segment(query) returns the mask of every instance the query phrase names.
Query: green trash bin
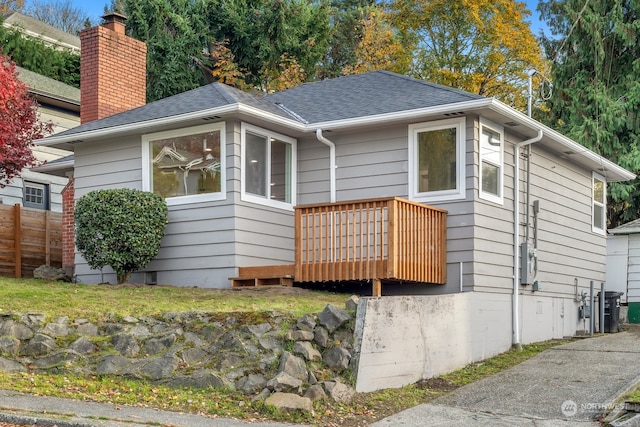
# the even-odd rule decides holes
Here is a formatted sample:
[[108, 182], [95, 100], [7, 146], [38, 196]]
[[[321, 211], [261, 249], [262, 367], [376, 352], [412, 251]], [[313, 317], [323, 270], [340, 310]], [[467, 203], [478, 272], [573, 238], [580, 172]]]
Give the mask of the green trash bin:
[[[604, 333], [615, 333], [621, 331], [620, 318], [620, 297], [624, 294], [621, 292], [605, 291], [604, 302]], [[598, 293], [598, 298], [601, 298], [601, 292]]]

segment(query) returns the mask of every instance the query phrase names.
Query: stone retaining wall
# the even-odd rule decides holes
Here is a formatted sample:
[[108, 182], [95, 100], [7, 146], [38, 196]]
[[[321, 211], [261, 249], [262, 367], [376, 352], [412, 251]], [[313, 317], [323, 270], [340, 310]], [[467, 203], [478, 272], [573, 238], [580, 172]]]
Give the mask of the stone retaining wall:
[[353, 350], [353, 314], [358, 302], [353, 296], [347, 303], [348, 311], [329, 305], [318, 315], [309, 315], [296, 319], [286, 313], [209, 313], [203, 312], [169, 313], [156, 317], [118, 317], [108, 314], [103, 322], [93, 323], [85, 319], [70, 319], [66, 317], [50, 320], [39, 314], [0, 314], [0, 370], [12, 372], [38, 372], [113, 375], [144, 380], [173, 387], [229, 387], [281, 407], [291, 406], [311, 410], [311, 401], [329, 395], [338, 400], [348, 400], [355, 392], [338, 378], [349, 369]]

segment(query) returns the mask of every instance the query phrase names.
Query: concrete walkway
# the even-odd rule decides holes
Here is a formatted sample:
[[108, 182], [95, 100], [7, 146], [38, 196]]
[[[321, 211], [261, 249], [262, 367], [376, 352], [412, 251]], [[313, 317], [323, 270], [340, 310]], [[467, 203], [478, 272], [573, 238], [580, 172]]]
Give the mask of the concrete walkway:
[[[419, 426], [535, 426], [540, 427], [563, 426], [569, 427], [598, 426], [598, 418], [613, 409], [616, 399], [640, 384], [640, 329], [576, 341], [572, 343], [550, 349], [512, 368], [461, 388], [430, 403], [417, 406], [374, 423], [374, 427]], [[65, 399], [34, 396], [0, 390], [0, 422], [11, 422], [15, 424], [66, 427], [139, 427], [153, 425], [180, 427], [204, 427], [287, 426], [280, 423], [256, 423], [155, 410]]]
[[636, 330], [589, 338], [552, 348], [510, 369], [458, 389], [429, 403], [412, 408], [372, 424], [377, 427], [396, 426], [449, 426], [453, 425], [490, 426], [598, 426], [600, 417], [616, 408], [615, 400], [640, 384], [640, 333]]

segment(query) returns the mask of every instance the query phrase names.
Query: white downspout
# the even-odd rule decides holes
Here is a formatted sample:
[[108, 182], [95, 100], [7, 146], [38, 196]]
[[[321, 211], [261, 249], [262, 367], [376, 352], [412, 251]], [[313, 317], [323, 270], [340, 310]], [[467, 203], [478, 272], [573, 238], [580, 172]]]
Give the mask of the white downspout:
[[512, 347], [518, 350], [522, 348], [520, 341], [519, 308], [519, 283], [520, 279], [519, 258], [519, 248], [520, 244], [519, 233], [519, 180], [519, 175], [520, 171], [519, 158], [520, 149], [525, 146], [532, 144], [541, 140], [543, 135], [543, 130], [539, 128], [537, 136], [516, 144], [514, 151], [514, 238], [513, 261], [514, 269], [513, 296], [512, 300], [513, 304], [512, 311]]
[[331, 141], [323, 136], [322, 129], [318, 128], [316, 131], [316, 136], [318, 140], [329, 147], [330, 151], [330, 202], [335, 204], [336, 200], [336, 163], [335, 144]]

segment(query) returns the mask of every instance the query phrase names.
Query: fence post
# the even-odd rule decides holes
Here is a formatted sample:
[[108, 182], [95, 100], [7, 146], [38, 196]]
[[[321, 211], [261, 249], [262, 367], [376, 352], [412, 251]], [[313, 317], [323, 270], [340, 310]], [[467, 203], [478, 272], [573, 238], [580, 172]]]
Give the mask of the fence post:
[[51, 263], [51, 247], [50, 243], [51, 237], [50, 238], [51, 224], [51, 217], [50, 212], [48, 209], [45, 213], [45, 264], [50, 267]]
[[21, 258], [22, 258], [21, 251], [21, 208], [20, 204], [14, 204], [14, 241], [15, 273], [15, 278], [22, 278], [22, 271]]

